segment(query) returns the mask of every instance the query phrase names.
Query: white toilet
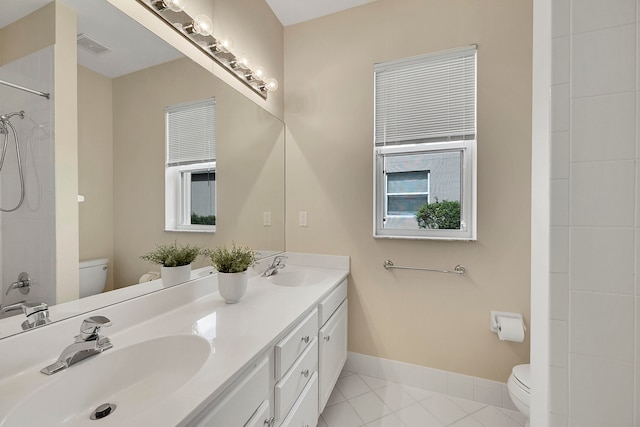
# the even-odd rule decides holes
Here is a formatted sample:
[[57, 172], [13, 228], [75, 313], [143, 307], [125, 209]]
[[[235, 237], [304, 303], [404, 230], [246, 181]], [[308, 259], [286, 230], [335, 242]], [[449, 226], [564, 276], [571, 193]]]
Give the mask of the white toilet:
[[530, 405], [530, 364], [522, 364], [514, 367], [508, 381], [507, 385], [510, 397], [515, 406], [522, 414], [526, 416], [527, 420], [525, 427], [529, 427]]
[[101, 293], [104, 289], [106, 284], [109, 260], [106, 258], [99, 258], [80, 261], [79, 272], [79, 288], [80, 298], [89, 296]]

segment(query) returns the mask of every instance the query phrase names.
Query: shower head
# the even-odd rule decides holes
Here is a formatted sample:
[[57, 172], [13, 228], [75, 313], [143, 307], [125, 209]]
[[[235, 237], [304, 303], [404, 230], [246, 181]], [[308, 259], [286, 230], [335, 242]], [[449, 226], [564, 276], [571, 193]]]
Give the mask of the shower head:
[[20, 116], [21, 119], [24, 119], [24, 115], [25, 115], [24, 111], [18, 111], [20, 112], [16, 112], [5, 114], [0, 116], [0, 121], [4, 122], [9, 120], [12, 117], [17, 115]]

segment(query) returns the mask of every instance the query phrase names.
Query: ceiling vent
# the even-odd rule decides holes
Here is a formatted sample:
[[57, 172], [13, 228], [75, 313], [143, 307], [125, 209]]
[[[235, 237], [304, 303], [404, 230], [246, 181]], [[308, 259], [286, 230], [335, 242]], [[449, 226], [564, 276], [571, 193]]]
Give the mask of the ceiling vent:
[[77, 35], [77, 45], [81, 48], [95, 55], [99, 55], [111, 52], [110, 48], [87, 35], [83, 33]]

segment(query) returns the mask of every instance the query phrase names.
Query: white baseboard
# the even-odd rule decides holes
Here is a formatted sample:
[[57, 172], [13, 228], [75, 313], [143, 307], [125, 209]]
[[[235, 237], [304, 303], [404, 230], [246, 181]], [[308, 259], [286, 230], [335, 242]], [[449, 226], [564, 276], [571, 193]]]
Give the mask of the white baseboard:
[[416, 387], [487, 404], [512, 410], [517, 410], [510, 399], [506, 383], [503, 383], [431, 368], [352, 352], [348, 352], [348, 356], [344, 369], [356, 373]]

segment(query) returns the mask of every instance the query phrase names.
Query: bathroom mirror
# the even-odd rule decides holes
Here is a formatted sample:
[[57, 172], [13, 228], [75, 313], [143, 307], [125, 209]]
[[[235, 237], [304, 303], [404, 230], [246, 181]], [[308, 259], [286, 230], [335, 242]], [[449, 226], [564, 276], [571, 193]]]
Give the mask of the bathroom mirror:
[[[79, 259], [109, 258], [109, 270], [106, 290], [135, 286], [142, 274], [160, 269], [138, 258], [159, 244], [176, 241], [210, 248], [232, 242], [253, 247], [266, 255], [284, 251], [284, 123], [200, 66], [183, 56], [104, 0], [60, 0], [63, 4], [77, 11], [77, 34], [84, 34], [82, 43], [94, 48], [97, 42], [114, 51], [95, 55], [78, 46], [78, 132], [77, 165], [79, 201], [78, 205]], [[165, 162], [165, 107], [214, 97], [216, 102], [217, 202], [217, 229], [215, 233], [164, 232]], [[38, 132], [51, 136], [52, 113], [34, 114], [50, 107], [53, 102], [36, 96], [0, 86], [0, 114], [15, 108], [9, 103], [16, 97], [15, 109], [26, 109], [30, 122], [38, 123]], [[43, 267], [14, 267], [33, 270], [34, 287], [28, 298], [44, 299], [57, 293], [49, 288], [56, 280], [54, 271], [56, 254], [47, 255], [39, 252], [36, 256], [47, 265]], [[49, 4], [51, 0], [4, 1], [0, 7], [0, 28]], [[13, 261], [2, 260], [2, 305], [26, 298], [15, 291], [3, 295], [13, 277], [21, 271], [10, 271]], [[120, 57], [115, 53], [123, 38], [110, 38], [108, 33], [122, 35], [132, 50]], [[78, 303], [68, 316], [81, 314], [83, 306], [95, 309], [91, 304]], [[34, 239], [40, 239], [52, 230], [34, 230]], [[22, 74], [18, 68], [0, 76], [18, 77]], [[0, 338], [19, 332], [0, 328]], [[40, 87], [51, 86], [51, 81], [40, 84], [31, 78], [28, 82]], [[137, 292], [113, 292], [127, 299]], [[28, 245], [33, 239], [27, 239], [26, 257], [35, 248]], [[41, 137], [42, 145], [58, 143]], [[51, 77], [52, 71], [40, 70], [39, 74]], [[201, 259], [194, 267], [207, 265], [207, 260]], [[46, 176], [41, 176], [38, 183], [46, 186]], [[14, 218], [27, 218], [17, 210]], [[9, 214], [2, 213], [3, 227]], [[38, 198], [48, 200], [45, 190]], [[43, 55], [51, 59], [53, 54], [48, 50]], [[0, 70], [5, 66], [0, 55]], [[12, 234], [2, 232], [2, 239]], [[3, 249], [11, 243], [2, 241]], [[18, 227], [29, 228], [29, 222]], [[58, 250], [57, 258], [65, 256]], [[115, 296], [110, 302], [119, 302]]]

